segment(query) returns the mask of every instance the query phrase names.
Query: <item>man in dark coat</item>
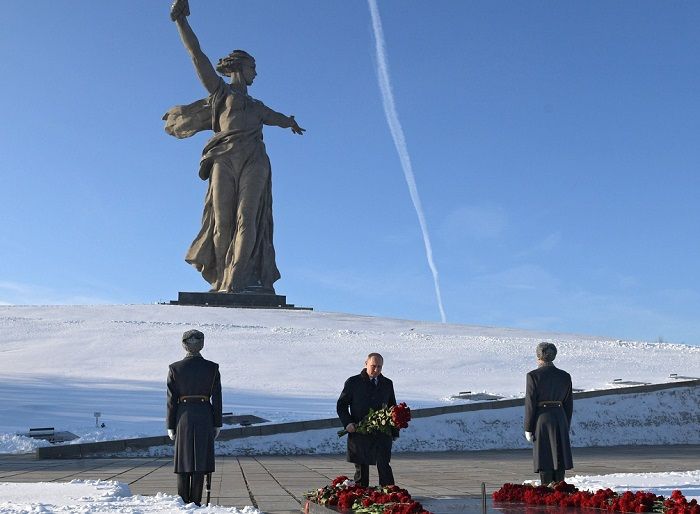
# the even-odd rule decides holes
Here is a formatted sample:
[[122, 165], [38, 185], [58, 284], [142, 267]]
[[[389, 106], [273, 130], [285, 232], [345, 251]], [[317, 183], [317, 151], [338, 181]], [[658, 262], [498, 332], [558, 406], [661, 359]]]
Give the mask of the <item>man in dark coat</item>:
[[536, 353], [538, 360], [538, 368], [527, 373], [524, 426], [526, 439], [534, 444], [533, 450], [534, 472], [539, 472], [542, 485], [564, 480], [565, 470], [573, 468], [573, 462], [569, 434], [573, 410], [572, 382], [570, 374], [552, 365], [557, 353], [556, 345], [544, 342], [537, 346]]
[[205, 474], [215, 471], [214, 440], [218, 436], [222, 423], [222, 399], [219, 367], [217, 363], [204, 359], [200, 353], [204, 343], [204, 334], [197, 330], [187, 330], [182, 337], [182, 343], [187, 353], [183, 360], [170, 364], [167, 382], [167, 427], [170, 438], [175, 441], [174, 470], [178, 477], [178, 493], [186, 504], [192, 502], [200, 506]]
[[393, 485], [394, 481], [392, 469], [390, 465], [392, 442], [398, 435], [398, 430], [392, 430], [392, 435], [380, 433], [362, 434], [356, 432], [356, 425], [368, 414], [368, 410], [397, 405], [392, 381], [382, 375], [383, 357], [377, 353], [370, 353], [365, 362], [365, 368], [358, 374], [347, 379], [342, 392], [337, 402], [337, 413], [348, 434], [347, 453], [347, 461], [355, 464], [354, 482], [364, 487], [369, 486], [369, 466], [377, 464], [378, 478], [380, 486]]

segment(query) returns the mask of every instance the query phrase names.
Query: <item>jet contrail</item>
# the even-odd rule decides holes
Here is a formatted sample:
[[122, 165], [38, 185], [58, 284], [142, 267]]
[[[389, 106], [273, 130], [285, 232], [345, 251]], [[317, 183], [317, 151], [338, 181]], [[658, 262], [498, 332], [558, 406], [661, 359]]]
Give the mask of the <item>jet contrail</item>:
[[375, 40], [379, 84], [382, 95], [384, 110], [394, 143], [399, 156], [412, 201], [418, 217], [423, 237], [428, 263], [433, 275], [435, 290], [442, 322], [446, 323], [446, 317], [443, 306], [439, 285], [438, 272], [433, 260], [431, 244], [420, 198], [417, 189], [403, 130], [397, 114], [389, 76], [382, 26], [376, 0], [368, 0]]

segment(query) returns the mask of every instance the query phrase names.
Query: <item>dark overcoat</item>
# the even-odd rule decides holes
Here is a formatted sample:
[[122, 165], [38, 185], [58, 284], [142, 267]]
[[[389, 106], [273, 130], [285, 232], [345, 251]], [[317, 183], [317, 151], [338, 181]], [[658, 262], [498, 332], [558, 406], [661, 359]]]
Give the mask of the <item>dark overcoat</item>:
[[[573, 410], [572, 382], [571, 375], [549, 363], [527, 373], [526, 388], [524, 426], [526, 432], [531, 432], [535, 436], [533, 451], [534, 471], [564, 470], [573, 468], [573, 462], [569, 434]], [[547, 405], [548, 402], [561, 402], [561, 405]]]
[[[174, 472], [179, 473], [197, 472], [206, 473], [215, 471], [214, 442], [214, 427], [222, 427], [222, 400], [219, 367], [217, 363], [205, 359], [200, 355], [189, 355], [180, 361], [170, 364], [167, 382], [167, 428], [176, 431], [174, 459]], [[187, 396], [201, 396], [207, 399], [182, 399]]]
[[[370, 409], [377, 409], [382, 407], [397, 405], [392, 381], [380, 374], [378, 378], [378, 386], [373, 385], [367, 372], [364, 368], [361, 373], [347, 379], [342, 392], [337, 402], [337, 413], [344, 427], [351, 423], [357, 424], [368, 414]], [[359, 464], [376, 464], [378, 459], [382, 462], [389, 462], [391, 455], [392, 439], [398, 436], [398, 430], [394, 430], [392, 435], [380, 434], [366, 434], [352, 433], [348, 434], [347, 453], [347, 461]]]

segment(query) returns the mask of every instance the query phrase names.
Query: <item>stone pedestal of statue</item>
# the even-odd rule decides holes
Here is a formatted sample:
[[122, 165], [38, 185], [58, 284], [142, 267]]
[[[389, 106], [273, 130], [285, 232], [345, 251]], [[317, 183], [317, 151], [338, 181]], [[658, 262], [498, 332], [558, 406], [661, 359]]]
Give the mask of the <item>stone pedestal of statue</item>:
[[312, 308], [304, 307], [297, 307], [293, 304], [287, 304], [285, 295], [269, 294], [243, 293], [199, 292], [178, 292], [178, 301], [170, 301], [171, 305], [201, 306], [220, 307], [257, 308], [267, 308], [313, 310]]

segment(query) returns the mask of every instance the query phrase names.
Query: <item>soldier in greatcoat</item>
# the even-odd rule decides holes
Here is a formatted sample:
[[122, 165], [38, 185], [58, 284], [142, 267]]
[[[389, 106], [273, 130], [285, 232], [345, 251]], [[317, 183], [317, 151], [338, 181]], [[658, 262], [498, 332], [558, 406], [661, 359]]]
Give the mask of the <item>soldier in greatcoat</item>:
[[534, 443], [533, 451], [534, 471], [539, 472], [542, 485], [564, 480], [565, 470], [574, 468], [569, 435], [573, 409], [572, 382], [568, 373], [554, 366], [553, 362], [557, 353], [556, 345], [544, 341], [538, 345], [536, 349], [538, 368], [529, 372], [526, 381], [525, 412], [524, 422], [525, 436], [528, 441]]
[[174, 471], [177, 475], [178, 493], [185, 503], [201, 504], [202, 492], [205, 474], [215, 471], [214, 439], [218, 437], [222, 422], [222, 399], [219, 367], [217, 363], [204, 359], [200, 353], [204, 344], [204, 334], [197, 330], [187, 330], [182, 337], [182, 344], [187, 353], [184, 359], [170, 364], [167, 382], [167, 429], [169, 437], [175, 441], [174, 460]]
[[342, 392], [337, 402], [337, 413], [348, 434], [347, 451], [347, 461], [355, 464], [354, 482], [364, 487], [369, 486], [369, 465], [377, 465], [379, 485], [384, 486], [394, 484], [393, 472], [390, 465], [392, 442], [398, 435], [398, 430], [392, 430], [392, 435], [380, 433], [362, 434], [356, 432], [356, 425], [368, 414], [368, 410], [397, 405], [392, 381], [382, 375], [383, 357], [377, 353], [370, 353], [365, 362], [365, 366], [361, 373], [347, 379]]

